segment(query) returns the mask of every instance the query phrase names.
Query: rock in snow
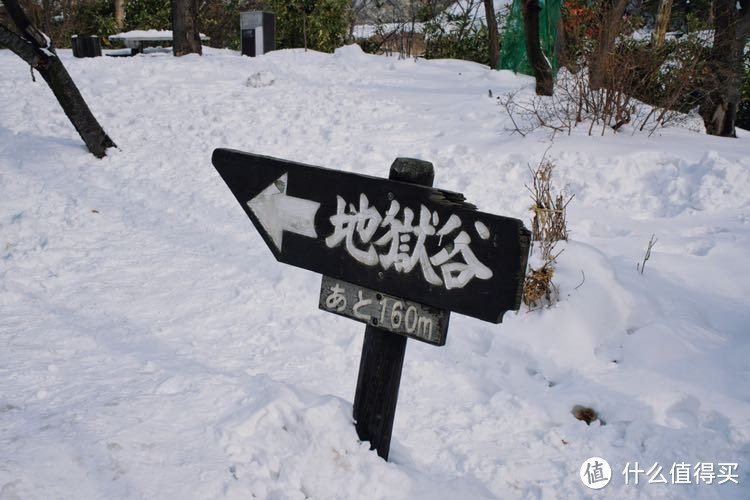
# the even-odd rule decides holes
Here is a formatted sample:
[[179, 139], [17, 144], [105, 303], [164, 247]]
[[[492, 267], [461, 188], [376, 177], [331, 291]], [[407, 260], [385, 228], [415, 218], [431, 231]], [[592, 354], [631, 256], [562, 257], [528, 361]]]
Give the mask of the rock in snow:
[[248, 87], [252, 87], [256, 88], [265, 87], [269, 86], [273, 84], [275, 80], [273, 74], [267, 71], [262, 71], [252, 75], [247, 79], [246, 84]]

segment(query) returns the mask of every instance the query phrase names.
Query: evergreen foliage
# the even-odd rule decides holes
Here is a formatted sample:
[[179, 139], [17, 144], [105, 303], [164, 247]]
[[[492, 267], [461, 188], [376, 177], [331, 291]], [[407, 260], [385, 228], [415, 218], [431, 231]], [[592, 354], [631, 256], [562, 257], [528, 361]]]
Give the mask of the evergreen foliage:
[[271, 0], [267, 2], [267, 7], [276, 14], [277, 48], [297, 48], [304, 47], [306, 36], [307, 48], [324, 52], [332, 52], [346, 42], [348, 34], [351, 5], [351, 0]]
[[125, 4], [126, 13], [124, 30], [145, 30], [149, 29], [164, 30], [170, 30], [172, 29], [170, 0], [127, 0]]
[[70, 44], [70, 35], [76, 34], [89, 35], [97, 35], [104, 41], [106, 47], [106, 37], [111, 34], [116, 32], [116, 25], [114, 15], [114, 2], [105, 0], [95, 0], [80, 3], [78, 8], [75, 12], [72, 24], [69, 29], [65, 38], [67, 42], [66, 46]]

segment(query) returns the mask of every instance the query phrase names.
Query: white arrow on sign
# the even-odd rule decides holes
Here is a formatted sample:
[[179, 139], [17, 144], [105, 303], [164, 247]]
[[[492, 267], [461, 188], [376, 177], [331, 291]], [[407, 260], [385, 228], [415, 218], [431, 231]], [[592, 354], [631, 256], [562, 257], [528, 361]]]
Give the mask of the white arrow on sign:
[[281, 251], [283, 230], [312, 238], [317, 237], [314, 222], [317, 211], [321, 204], [311, 200], [287, 196], [287, 174], [285, 173], [256, 196], [246, 203], [257, 218], [272, 240], [278, 251]]

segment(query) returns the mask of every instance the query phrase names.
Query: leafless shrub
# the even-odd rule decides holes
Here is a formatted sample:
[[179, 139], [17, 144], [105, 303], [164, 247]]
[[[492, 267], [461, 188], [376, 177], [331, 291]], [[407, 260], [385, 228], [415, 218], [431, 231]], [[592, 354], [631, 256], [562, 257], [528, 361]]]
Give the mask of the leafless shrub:
[[672, 40], [656, 49], [646, 41], [634, 39], [631, 35], [635, 27], [630, 21], [617, 22], [611, 29], [617, 29], [616, 38], [604, 56], [601, 51], [602, 29], [607, 23], [608, 11], [595, 1], [587, 7], [583, 3], [572, 17], [564, 8], [565, 66], [558, 71], [553, 96], [535, 96], [528, 92], [514, 92], [498, 98], [499, 103], [510, 117], [512, 123], [511, 132], [523, 135], [540, 128], [547, 129], [554, 133], [570, 133], [578, 127], [584, 127], [588, 135], [601, 135], [629, 130], [633, 133], [643, 131], [652, 134], [661, 127], [689, 123], [693, 118], [688, 114], [696, 108], [706, 87], [706, 41], [697, 34], [687, 35], [678, 40]]
[[561, 193], [553, 194], [552, 176], [555, 165], [553, 161], [547, 158], [546, 151], [539, 164], [536, 168], [529, 167], [532, 177], [532, 186], [526, 186], [530, 193], [533, 203], [530, 209], [534, 214], [532, 218], [532, 255], [536, 247], [542, 265], [535, 268], [530, 266], [525, 280], [523, 292], [523, 300], [530, 310], [547, 305], [553, 305], [559, 298], [559, 290], [552, 280], [554, 274], [556, 260], [563, 250], [555, 252], [555, 247], [558, 241], [565, 241], [568, 237], [566, 217], [566, 208], [574, 196], [566, 197]]
[[627, 71], [627, 66], [623, 65], [622, 75], [617, 77], [619, 81], [595, 90], [590, 86], [588, 74], [585, 69], [575, 74], [561, 68], [556, 80], [553, 96], [539, 96], [514, 92], [498, 97], [499, 104], [504, 108], [512, 123], [510, 131], [524, 136], [537, 129], [544, 128], [556, 133], [570, 134], [579, 126], [585, 126], [588, 135], [605, 135], [606, 131], [619, 132], [628, 124], [632, 132], [645, 131], [652, 135], [658, 128], [687, 122], [689, 116], [677, 109], [678, 101], [677, 93], [664, 98], [660, 106], [649, 105], [632, 96], [648, 94], [645, 89], [639, 91], [635, 86], [646, 85], [647, 81], [643, 79], [636, 85], [636, 73]]
[[[562, 192], [552, 195], [552, 176], [555, 165], [545, 154], [536, 169], [529, 167], [532, 177], [532, 186], [525, 186], [530, 193], [533, 203], [530, 210], [534, 213], [532, 220], [532, 241], [542, 243], [552, 243], [562, 240], [567, 240], [568, 234], [566, 223], [566, 209], [573, 196], [572, 194], [566, 201]], [[542, 257], [549, 258], [549, 252], [543, 252]]]

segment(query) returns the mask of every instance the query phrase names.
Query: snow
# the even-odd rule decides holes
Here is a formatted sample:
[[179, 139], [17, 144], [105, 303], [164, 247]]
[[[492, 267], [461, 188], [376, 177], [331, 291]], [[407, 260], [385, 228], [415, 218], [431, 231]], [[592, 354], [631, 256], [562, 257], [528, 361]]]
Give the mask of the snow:
[[[173, 41], [173, 35], [171, 30], [157, 30], [152, 29], [148, 30], [133, 30], [126, 32], [119, 33], [107, 36], [109, 40], [123, 42], [128, 48], [139, 49], [143, 51], [142, 42], [146, 42]], [[201, 32], [199, 36], [202, 41], [207, 41], [211, 39]]]
[[262, 71], [252, 75], [247, 79], [246, 84], [248, 87], [252, 87], [256, 88], [265, 87], [273, 84], [275, 79], [274, 75], [267, 71]]
[[[536, 165], [551, 143], [542, 130], [522, 138], [507, 131], [511, 126], [494, 96], [534, 83], [530, 78], [460, 60], [418, 61], [368, 55], [351, 45], [331, 55], [290, 49], [250, 59], [231, 51], [204, 48], [205, 56], [138, 55], [130, 58], [74, 58], [67, 49], [58, 52], [93, 111], [120, 148], [99, 161], [89, 154], [43, 81], [30, 82], [27, 65], [7, 50], [0, 51], [0, 410], [0, 498], [562, 498], [593, 498], [577, 475], [588, 457], [604, 457], [612, 467], [613, 481], [596, 495], [611, 498], [748, 498], [750, 479], [750, 260], [750, 136], [726, 140], [679, 128], [588, 137], [583, 129], [556, 138], [547, 155], [557, 163], [553, 182], [575, 196], [567, 214], [571, 231], [555, 276], [563, 300], [549, 309], [508, 313], [500, 326], [453, 314], [446, 347], [408, 342], [388, 464], [358, 440], [350, 420], [363, 333], [361, 324], [317, 310], [320, 276], [278, 263], [210, 163], [213, 148], [226, 147], [381, 177], [396, 156], [411, 156], [435, 163], [435, 187], [462, 192], [483, 211], [529, 220], [529, 165]], [[621, 470], [637, 461], [646, 471], [657, 461], [669, 482], [672, 463], [738, 463], [738, 483], [686, 485], [625, 483]], [[577, 421], [570, 413], [575, 405], [593, 406], [607, 425]], [[636, 271], [652, 233], [659, 239], [642, 275]], [[247, 85], [257, 74], [273, 75], [273, 85]]]
[[[133, 30], [126, 32], [119, 33], [108, 36], [108, 39], [118, 41], [120, 40], [125, 41], [151, 40], [164, 41], [170, 41], [174, 38], [171, 30], [159, 30], [151, 29], [149, 30]], [[209, 37], [202, 33], [199, 34], [201, 40], [209, 40]]]
[[[688, 33], [680, 32], [682, 31], [666, 32], [665, 35], [665, 40], [679, 41], [683, 39], [688, 40], [694, 40], [701, 43], [701, 44], [709, 47], [713, 45], [713, 40], [714, 34], [713, 30], [702, 30]], [[634, 40], [643, 42], [646, 41], [650, 41], [654, 31], [646, 28], [641, 28], [641, 29], [634, 31], [631, 36]]]

